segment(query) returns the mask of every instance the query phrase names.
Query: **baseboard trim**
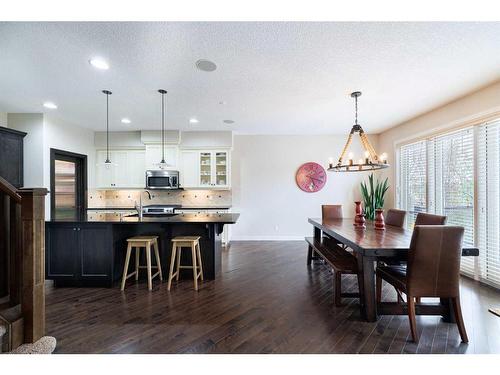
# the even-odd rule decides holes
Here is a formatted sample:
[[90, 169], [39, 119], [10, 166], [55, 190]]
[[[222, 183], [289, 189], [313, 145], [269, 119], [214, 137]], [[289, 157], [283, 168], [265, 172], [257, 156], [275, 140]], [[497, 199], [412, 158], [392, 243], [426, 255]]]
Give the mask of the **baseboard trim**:
[[234, 236], [231, 238], [231, 242], [236, 241], [304, 241], [305, 236]]

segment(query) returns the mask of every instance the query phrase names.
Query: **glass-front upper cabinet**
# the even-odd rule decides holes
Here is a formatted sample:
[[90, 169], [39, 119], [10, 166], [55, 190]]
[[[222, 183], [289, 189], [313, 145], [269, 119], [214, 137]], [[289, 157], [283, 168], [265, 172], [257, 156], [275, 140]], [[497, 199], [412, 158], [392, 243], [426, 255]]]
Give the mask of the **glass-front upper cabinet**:
[[224, 188], [229, 187], [229, 179], [228, 174], [229, 168], [228, 151], [200, 151], [199, 158], [199, 175], [200, 187], [217, 187]]
[[227, 152], [223, 151], [215, 152], [215, 182], [214, 180], [215, 186], [221, 187], [228, 186], [228, 161]]
[[200, 175], [200, 186], [205, 186], [210, 187], [208, 186], [213, 186], [212, 179], [212, 153], [210, 152], [200, 152], [200, 169], [199, 167]]

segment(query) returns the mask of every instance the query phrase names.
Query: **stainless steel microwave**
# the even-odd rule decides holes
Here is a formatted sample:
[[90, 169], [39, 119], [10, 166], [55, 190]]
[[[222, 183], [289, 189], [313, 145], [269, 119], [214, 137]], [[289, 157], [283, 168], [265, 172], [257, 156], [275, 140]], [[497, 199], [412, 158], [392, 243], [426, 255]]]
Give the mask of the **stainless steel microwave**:
[[179, 189], [179, 171], [167, 170], [146, 170], [146, 189], [156, 190], [165, 189]]

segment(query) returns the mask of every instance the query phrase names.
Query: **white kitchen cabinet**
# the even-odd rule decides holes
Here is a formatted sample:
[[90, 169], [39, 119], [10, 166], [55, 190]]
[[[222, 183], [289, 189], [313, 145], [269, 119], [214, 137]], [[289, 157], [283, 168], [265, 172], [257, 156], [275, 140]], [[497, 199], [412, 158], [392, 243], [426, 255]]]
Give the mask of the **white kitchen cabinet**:
[[[156, 170], [160, 169], [159, 164], [162, 159], [162, 146], [157, 144], [147, 144], [146, 147], [146, 170]], [[165, 148], [165, 160], [168, 165], [167, 169], [172, 169], [176, 170], [178, 167], [178, 146], [166, 145]]]
[[229, 151], [225, 150], [212, 150], [188, 151], [186, 150], [181, 152], [181, 170], [180, 170], [182, 186], [186, 188], [226, 189], [230, 188], [230, 162]]
[[128, 151], [128, 174], [127, 172], [128, 177], [127, 186], [133, 188], [145, 188], [145, 181], [146, 161], [145, 156], [146, 154], [144, 150], [135, 150], [133, 151]]
[[181, 187], [186, 188], [195, 188], [199, 187], [199, 151], [181, 151], [180, 160], [180, 181]]
[[113, 150], [108, 153], [112, 164], [108, 166], [103, 165], [106, 158], [106, 150], [97, 151], [96, 184], [96, 188], [145, 188], [145, 152], [141, 150]]

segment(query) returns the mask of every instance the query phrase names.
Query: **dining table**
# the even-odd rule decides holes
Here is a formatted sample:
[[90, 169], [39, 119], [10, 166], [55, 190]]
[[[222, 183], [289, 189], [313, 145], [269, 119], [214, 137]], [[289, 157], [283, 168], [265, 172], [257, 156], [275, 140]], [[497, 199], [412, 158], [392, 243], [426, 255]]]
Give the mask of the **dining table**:
[[[407, 260], [413, 231], [404, 228], [386, 225], [384, 230], [375, 229], [373, 222], [367, 220], [365, 228], [360, 228], [354, 225], [354, 219], [327, 219], [309, 218], [308, 222], [314, 226], [314, 239], [320, 241], [324, 234], [334, 239], [339, 243], [350, 249], [357, 260], [361, 315], [367, 321], [372, 322], [377, 321], [379, 315], [402, 315], [407, 314], [406, 304], [395, 302], [376, 302], [375, 277], [375, 263], [382, 261], [398, 261], [403, 262]], [[442, 298], [436, 303], [421, 302], [416, 304], [416, 313], [422, 315], [441, 315], [446, 322], [454, 322], [453, 306], [448, 298]], [[462, 256], [479, 256], [479, 249], [471, 246], [465, 246], [462, 250]]]

